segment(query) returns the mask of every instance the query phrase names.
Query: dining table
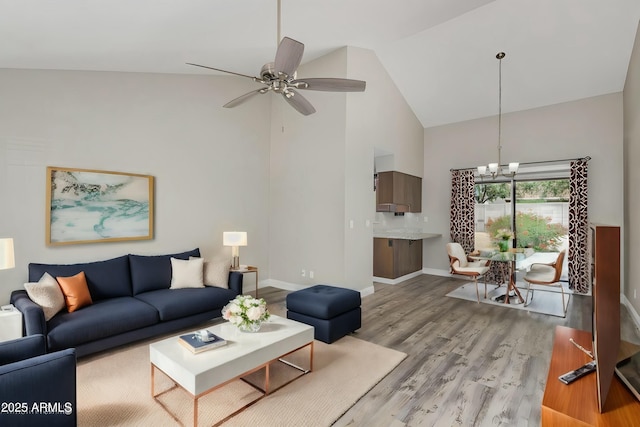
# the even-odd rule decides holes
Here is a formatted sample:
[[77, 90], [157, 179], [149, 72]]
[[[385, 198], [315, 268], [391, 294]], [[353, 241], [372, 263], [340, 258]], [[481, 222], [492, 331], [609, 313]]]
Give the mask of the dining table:
[[481, 253], [481, 256], [473, 256], [474, 259], [485, 259], [494, 262], [509, 263], [509, 279], [507, 283], [507, 289], [505, 295], [497, 297], [496, 301], [504, 300], [504, 304], [511, 304], [511, 297], [517, 297], [515, 304], [523, 304], [525, 301], [516, 285], [516, 273], [519, 269], [518, 264], [534, 253], [534, 251], [525, 249], [513, 248], [506, 251], [492, 251]]

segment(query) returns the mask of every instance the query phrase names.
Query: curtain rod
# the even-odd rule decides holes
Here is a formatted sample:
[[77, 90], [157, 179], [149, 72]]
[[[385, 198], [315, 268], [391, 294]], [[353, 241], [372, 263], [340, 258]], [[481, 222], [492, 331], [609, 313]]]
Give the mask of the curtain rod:
[[[559, 163], [564, 162], [581, 160], [587, 162], [592, 159], [589, 155], [585, 157], [579, 158], [561, 159], [545, 161], [528, 162], [524, 162], [518, 163], [521, 165], [527, 165], [546, 164]], [[449, 171], [477, 170], [477, 168], [475, 167], [470, 168], [453, 168]], [[497, 167], [505, 166], [509, 166], [507, 165], [500, 165]]]

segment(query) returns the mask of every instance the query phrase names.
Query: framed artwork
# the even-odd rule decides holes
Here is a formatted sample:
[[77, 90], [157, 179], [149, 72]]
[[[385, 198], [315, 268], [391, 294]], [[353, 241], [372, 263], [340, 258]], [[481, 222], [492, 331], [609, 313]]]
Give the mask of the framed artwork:
[[153, 199], [154, 181], [153, 176], [115, 172], [57, 167], [47, 167], [46, 234], [46, 245], [59, 245], [136, 240], [148, 240], [153, 238]]

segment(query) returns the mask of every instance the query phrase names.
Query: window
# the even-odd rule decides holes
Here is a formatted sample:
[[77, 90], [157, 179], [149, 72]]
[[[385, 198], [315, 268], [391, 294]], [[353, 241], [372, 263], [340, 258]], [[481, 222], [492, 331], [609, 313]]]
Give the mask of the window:
[[[496, 248], [494, 237], [499, 229], [513, 229], [515, 233], [515, 248], [531, 248], [537, 252], [549, 252], [556, 253], [568, 247], [568, 218], [569, 180], [565, 178], [560, 179], [516, 180], [508, 182], [484, 182], [476, 183], [475, 190], [476, 197], [475, 216], [475, 247], [480, 250], [485, 249]], [[515, 224], [512, 224], [512, 219], [515, 215]]]

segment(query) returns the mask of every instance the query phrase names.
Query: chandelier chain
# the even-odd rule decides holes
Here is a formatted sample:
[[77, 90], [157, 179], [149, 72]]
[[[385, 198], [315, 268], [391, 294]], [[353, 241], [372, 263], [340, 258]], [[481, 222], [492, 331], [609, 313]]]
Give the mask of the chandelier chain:
[[506, 54], [501, 52], [496, 56], [499, 60], [499, 92], [498, 90], [499, 98], [498, 131], [498, 164], [500, 168], [501, 162], [501, 152], [502, 146], [501, 139], [501, 135], [502, 107], [502, 60]]
[[499, 61], [498, 84], [499, 82], [498, 99], [498, 159], [498, 163], [491, 163], [487, 166], [482, 165], [477, 167], [478, 175], [482, 180], [487, 173], [488, 172], [494, 180], [499, 174], [507, 178], [513, 178], [516, 174], [520, 163], [514, 162], [509, 163], [508, 168], [508, 172], [505, 172], [502, 168], [501, 152], [502, 146], [502, 59], [507, 55], [503, 52], [497, 52], [496, 57]]

